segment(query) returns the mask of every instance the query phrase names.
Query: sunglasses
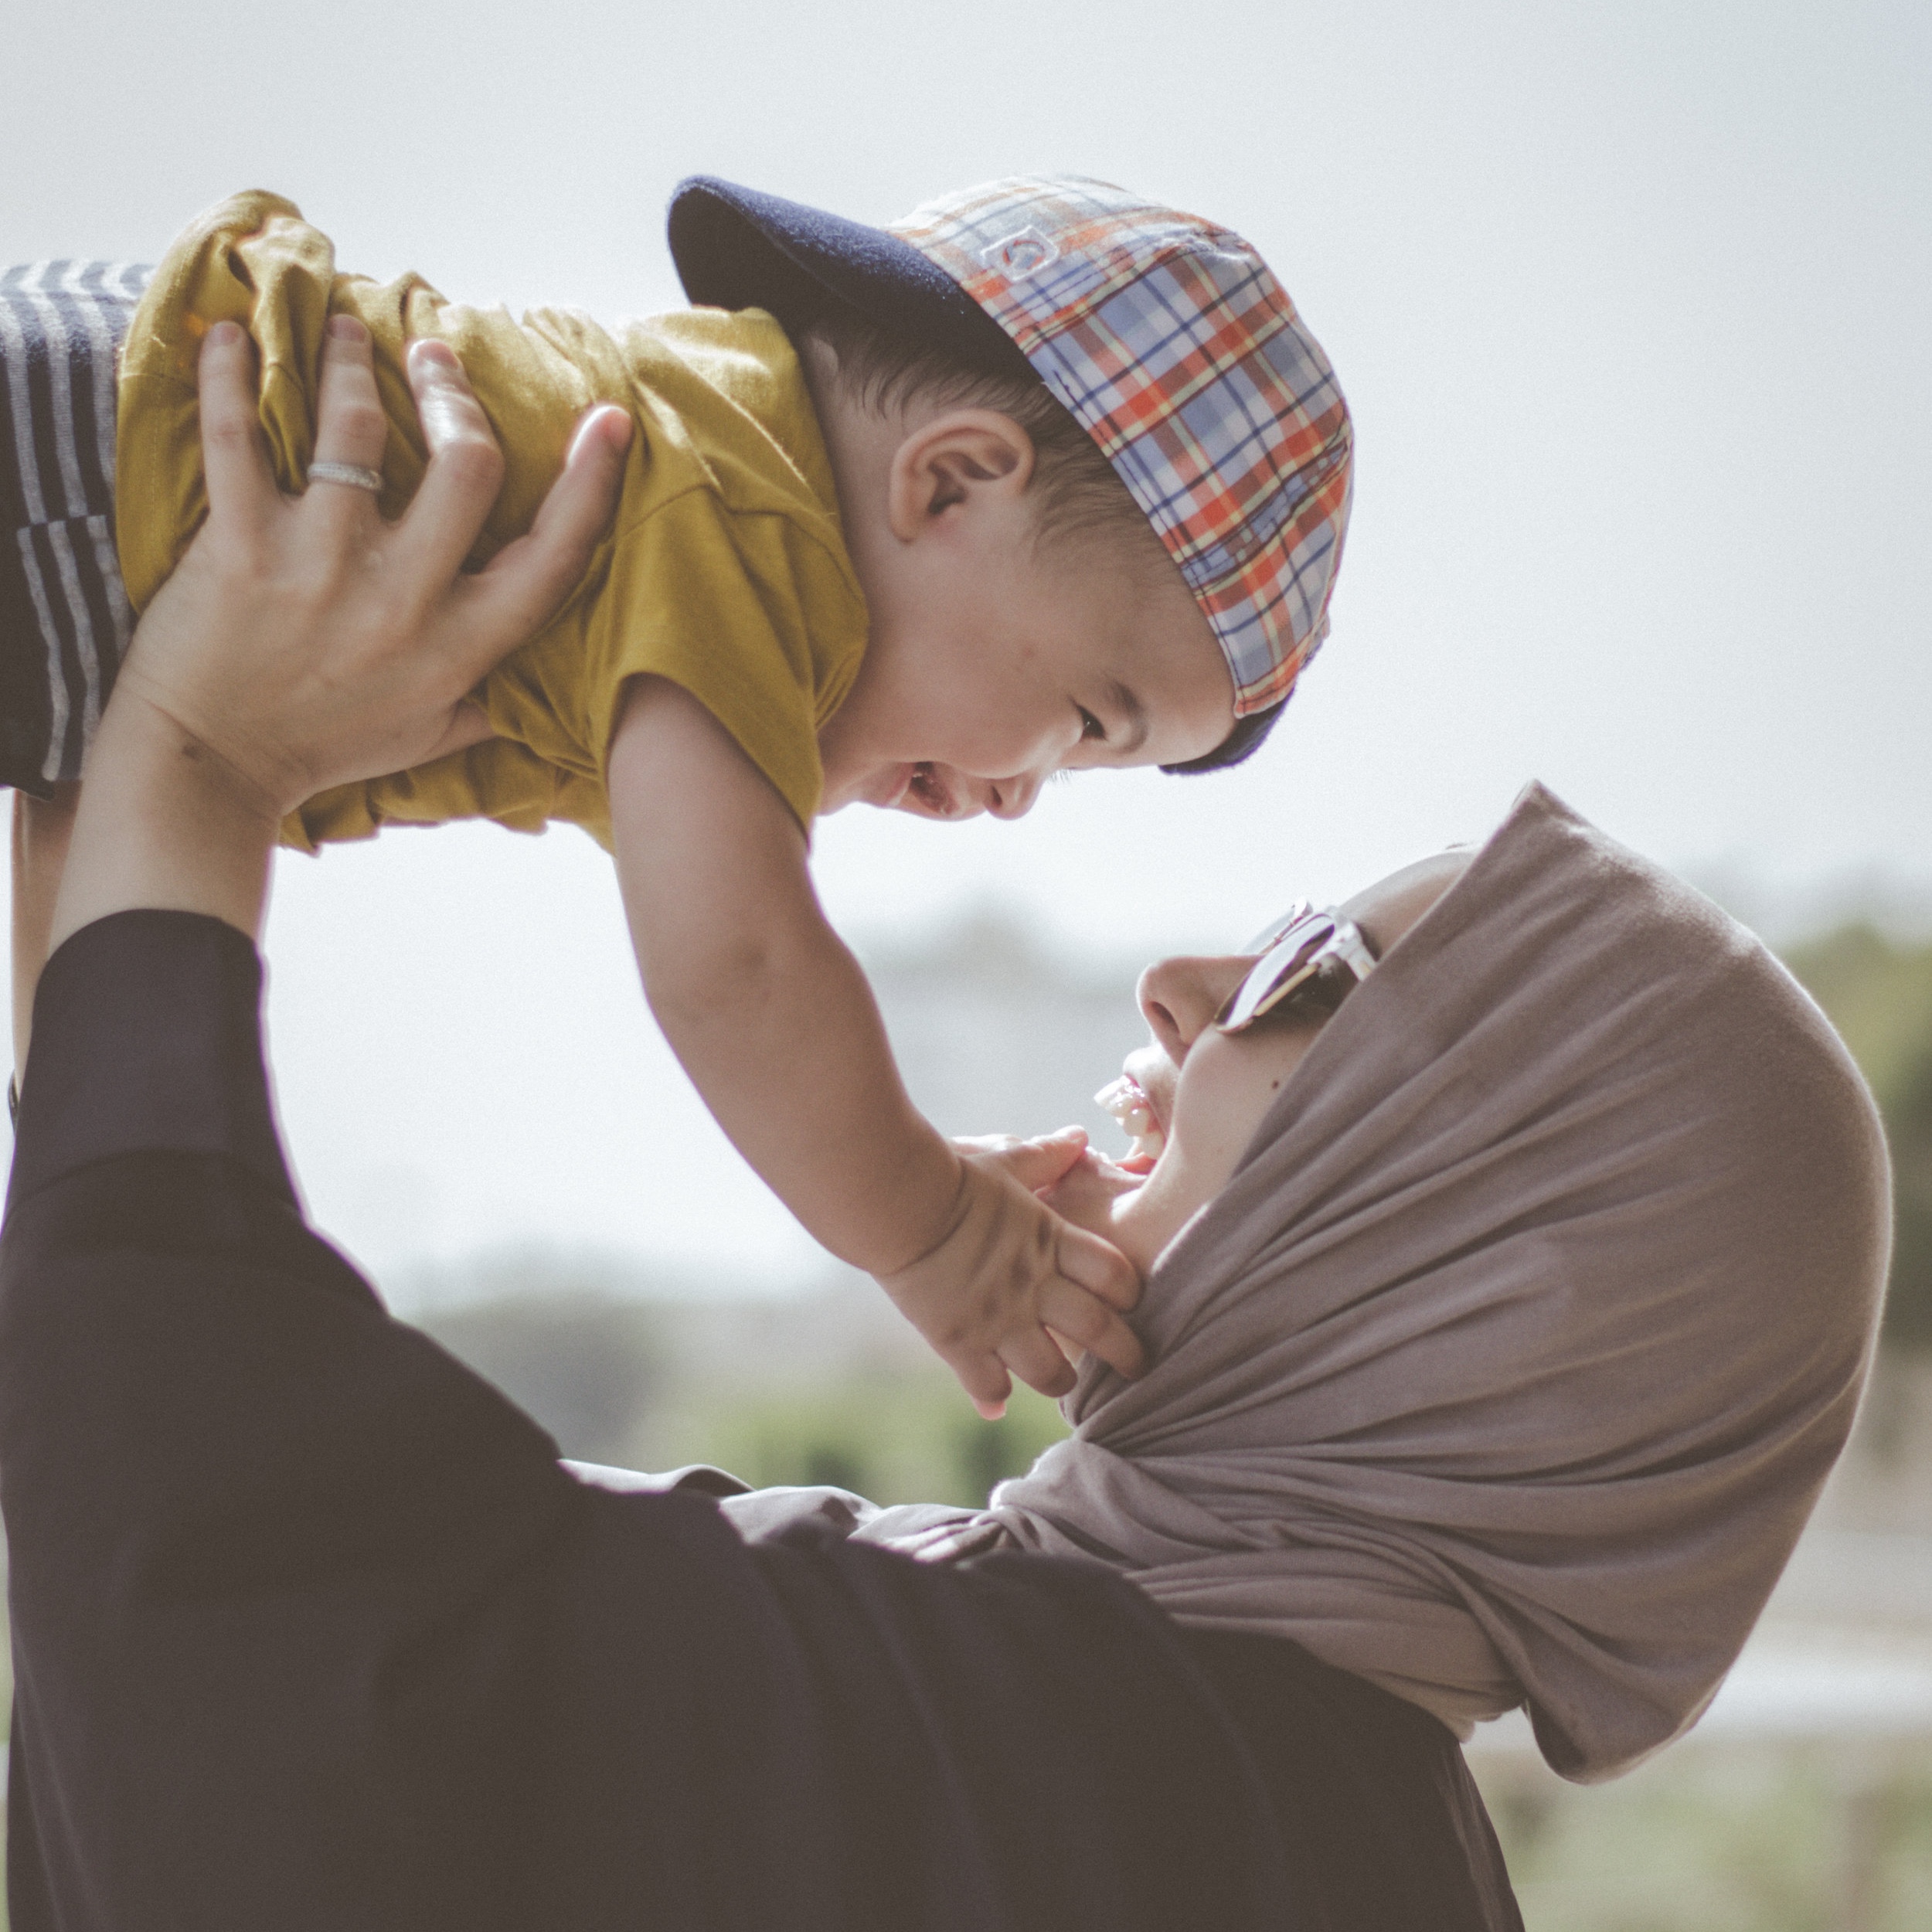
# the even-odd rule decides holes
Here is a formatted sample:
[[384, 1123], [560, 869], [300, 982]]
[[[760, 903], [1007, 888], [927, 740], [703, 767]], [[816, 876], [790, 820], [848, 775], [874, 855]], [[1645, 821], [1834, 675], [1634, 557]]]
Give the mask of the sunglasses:
[[1356, 984], [1366, 978], [1377, 962], [1359, 928], [1337, 907], [1317, 911], [1303, 900], [1242, 948], [1242, 952], [1260, 955], [1216, 1016], [1215, 1028], [1225, 1034], [1241, 1031], [1311, 985], [1328, 963], [1333, 961], [1352, 972]]

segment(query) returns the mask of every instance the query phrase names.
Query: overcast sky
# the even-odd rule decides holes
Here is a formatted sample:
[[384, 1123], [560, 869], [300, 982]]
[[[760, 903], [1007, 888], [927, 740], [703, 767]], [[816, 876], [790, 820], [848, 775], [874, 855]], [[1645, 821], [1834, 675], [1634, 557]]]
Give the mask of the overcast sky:
[[[1145, 5], [615, 4], [611, 0], [263, 7], [258, 0], [10, 9], [0, 73], [0, 261], [80, 253], [153, 259], [196, 208], [240, 185], [277, 188], [335, 237], [342, 266], [385, 274], [415, 267], [454, 296], [633, 312], [675, 304], [662, 211], [679, 176], [707, 172], [880, 222], [944, 189], [1023, 168], [1091, 172], [1227, 222], [1258, 243], [1330, 353], [1357, 418], [1358, 492], [1330, 642], [1260, 760], [1203, 781], [1098, 775], [1053, 789], [1026, 825], [937, 828], [855, 811], [821, 828], [818, 876], [834, 918], [857, 934], [911, 934], [988, 898], [1030, 910], [1068, 944], [1118, 953], [1233, 940], [1287, 897], [1340, 894], [1427, 849], [1483, 833], [1534, 775], [1628, 842], [1700, 876], [1748, 881], [1774, 906], [1851, 876], [1932, 895], [1932, 11], [1920, 0], [1599, 0], [1597, 4]], [[718, 1259], [787, 1279], [806, 1264], [801, 1236], [735, 1167], [643, 1015], [605, 862], [583, 838], [454, 829], [283, 863], [268, 943], [284, 1112], [318, 1216], [380, 1269], [525, 1239]]]

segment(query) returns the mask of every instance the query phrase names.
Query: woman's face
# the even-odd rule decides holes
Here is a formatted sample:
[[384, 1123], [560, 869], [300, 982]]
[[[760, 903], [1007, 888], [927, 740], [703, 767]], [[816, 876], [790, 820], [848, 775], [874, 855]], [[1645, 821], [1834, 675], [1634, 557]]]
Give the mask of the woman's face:
[[[1064, 1217], [1111, 1239], [1144, 1274], [1194, 1213], [1224, 1186], [1272, 1102], [1312, 1043], [1324, 1020], [1296, 1011], [1293, 1002], [1234, 1035], [1215, 1030], [1213, 1019], [1254, 961], [1254, 954], [1166, 958], [1148, 968], [1138, 983], [1138, 1001], [1151, 1030], [1149, 1044], [1128, 1057], [1124, 1075], [1138, 1089], [1164, 1144], [1157, 1158], [1114, 1162], [1090, 1151], [1044, 1199]], [[1403, 869], [1347, 902], [1344, 909], [1360, 927], [1379, 959], [1383, 957], [1467, 867], [1468, 852], [1447, 852]]]

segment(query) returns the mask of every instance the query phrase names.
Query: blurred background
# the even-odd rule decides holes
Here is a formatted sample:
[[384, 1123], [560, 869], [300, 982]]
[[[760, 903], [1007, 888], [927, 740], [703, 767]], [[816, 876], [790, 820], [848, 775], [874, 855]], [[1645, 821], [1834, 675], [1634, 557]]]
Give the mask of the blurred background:
[[[1644, 1770], [1602, 1790], [1563, 1787], [1506, 1722], [1473, 1746], [1532, 1929], [1917, 1927], [1932, 1923], [1932, 594], [1925, 535], [1932, 509], [1932, 14], [1917, 0], [1495, 0], [980, 5], [968, 13], [879, 4], [354, 0], [270, 11], [236, 0], [9, 9], [0, 71], [0, 263], [83, 253], [151, 260], [196, 209], [240, 185], [277, 188], [335, 237], [342, 267], [383, 275], [417, 267], [455, 297], [626, 314], [675, 304], [661, 218], [677, 179], [707, 172], [881, 222], [946, 187], [1029, 168], [1087, 172], [1216, 216], [1258, 243], [1334, 359], [1359, 425], [1357, 505], [1329, 642], [1262, 757], [1205, 781], [1100, 775], [1052, 788], [1025, 824], [941, 828], [859, 811], [819, 828], [816, 868], [828, 910], [864, 953], [917, 1096], [953, 1131], [1106, 1126], [1087, 1099], [1138, 1039], [1134, 972], [1158, 951], [1231, 944], [1293, 896], [1337, 897], [1420, 853], [1484, 834], [1535, 776], [1617, 836], [1685, 872], [1774, 942], [1843, 1029], [1885, 1106], [1899, 1169], [1900, 1237], [1885, 1356], [1855, 1445], [1757, 1638], [1699, 1730]], [[869, 1287], [832, 1270], [723, 1144], [645, 1012], [607, 863], [584, 838], [457, 827], [281, 862], [267, 944], [280, 1104], [313, 1212], [408, 1315], [529, 1404], [575, 1455], [651, 1466], [714, 1459], [756, 1481], [835, 1480], [885, 1499], [980, 1496], [1059, 1428], [1043, 1403], [983, 1427]]]

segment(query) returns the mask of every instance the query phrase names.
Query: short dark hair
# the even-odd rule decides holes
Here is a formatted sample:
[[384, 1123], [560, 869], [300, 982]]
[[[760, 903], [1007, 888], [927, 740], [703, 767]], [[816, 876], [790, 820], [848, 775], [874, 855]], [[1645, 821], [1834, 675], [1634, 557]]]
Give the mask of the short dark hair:
[[1163, 772], [1175, 775], [1197, 775], [1238, 765], [1253, 755], [1271, 731], [1288, 700], [1286, 696], [1267, 709], [1238, 717], [1227, 736], [1211, 751], [1191, 760], [1159, 767]]
[[828, 300], [800, 332], [801, 339], [823, 345], [835, 359], [840, 383], [860, 405], [883, 415], [918, 400], [940, 407], [981, 407], [1010, 417], [1029, 436], [1035, 450], [1035, 467], [1029, 488], [1037, 504], [1036, 539], [1042, 543], [1079, 536], [1115, 539], [1154, 553], [1165, 554], [1148, 519], [1096, 443], [1037, 376], [972, 365], [923, 343], [887, 332], [846, 304]]
[[[835, 361], [839, 383], [864, 407], [885, 414], [917, 400], [942, 406], [988, 408], [1011, 417], [1029, 436], [1035, 450], [1035, 466], [1029, 489], [1037, 499], [1036, 539], [1043, 542], [1079, 538], [1116, 542], [1148, 556], [1166, 554], [1158, 534], [1094, 440], [1036, 376], [971, 364], [927, 345], [883, 329], [849, 304], [828, 296], [795, 331], [797, 342], [823, 345]], [[1165, 772], [1191, 776], [1238, 764], [1257, 750], [1283, 708], [1280, 705], [1238, 719], [1221, 744], [1196, 759], [1160, 767]]]

